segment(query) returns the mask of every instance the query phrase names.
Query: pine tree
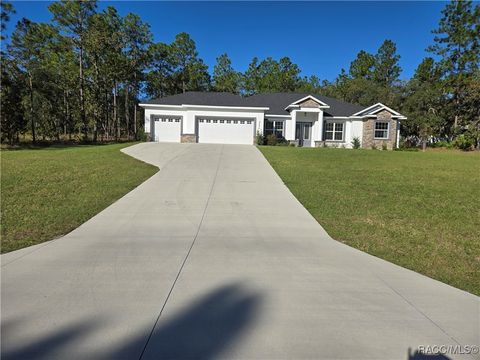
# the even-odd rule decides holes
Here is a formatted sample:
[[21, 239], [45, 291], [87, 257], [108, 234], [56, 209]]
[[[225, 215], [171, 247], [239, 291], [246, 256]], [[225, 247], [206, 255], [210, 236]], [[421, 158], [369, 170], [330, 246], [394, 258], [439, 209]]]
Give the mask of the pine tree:
[[226, 53], [225, 53], [217, 57], [213, 73], [213, 86], [216, 91], [224, 92], [239, 93], [240, 91], [240, 74], [234, 70], [231, 64], [231, 60]]

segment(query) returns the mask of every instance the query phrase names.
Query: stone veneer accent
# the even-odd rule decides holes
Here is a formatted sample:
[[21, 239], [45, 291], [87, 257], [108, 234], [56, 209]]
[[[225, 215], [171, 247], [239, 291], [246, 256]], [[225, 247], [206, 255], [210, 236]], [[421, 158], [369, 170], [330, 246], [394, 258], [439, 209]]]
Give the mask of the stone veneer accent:
[[[377, 118], [371, 118], [364, 120], [363, 125], [363, 132], [362, 147], [364, 148], [371, 149], [374, 144], [377, 149], [382, 149], [384, 142], [387, 146], [387, 149], [391, 150], [395, 148], [396, 144], [397, 128], [397, 120], [393, 119], [390, 112], [384, 110], [377, 114]], [[388, 139], [374, 139], [375, 121], [385, 121], [390, 122], [389, 129], [389, 135]]]
[[318, 108], [320, 105], [315, 101], [311, 99], [308, 99], [302, 102], [303, 103], [297, 104], [301, 107], [314, 108]]
[[181, 137], [181, 143], [195, 143], [197, 142], [197, 138], [195, 134], [182, 134]]

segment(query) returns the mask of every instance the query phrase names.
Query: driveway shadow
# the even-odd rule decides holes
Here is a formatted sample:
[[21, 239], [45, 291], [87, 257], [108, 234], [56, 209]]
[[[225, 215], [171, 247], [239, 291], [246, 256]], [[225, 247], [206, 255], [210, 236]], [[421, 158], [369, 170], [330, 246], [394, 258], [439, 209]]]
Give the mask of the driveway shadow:
[[[231, 284], [216, 289], [174, 313], [168, 315], [169, 304], [165, 307], [165, 312], [160, 318], [152, 332], [148, 329], [126, 341], [123, 345], [100, 353], [78, 353], [78, 342], [93, 332], [101, 335], [101, 324], [105, 322], [94, 319], [60, 328], [49, 335], [31, 342], [22, 344], [21, 348], [12, 348], [2, 341], [1, 359], [50, 359], [71, 358], [100, 359], [209, 359], [217, 357], [223, 351], [234, 345], [252, 324], [258, 313], [261, 297], [258, 293], [253, 293], [239, 284]], [[3, 332], [7, 332], [15, 327], [15, 324], [2, 324]], [[144, 335], [150, 333], [148, 339]]]
[[147, 345], [141, 359], [211, 359], [233, 344], [254, 321], [258, 311], [261, 296], [249, 292], [239, 285], [228, 285], [208, 294], [177, 315], [164, 321], [160, 320]]

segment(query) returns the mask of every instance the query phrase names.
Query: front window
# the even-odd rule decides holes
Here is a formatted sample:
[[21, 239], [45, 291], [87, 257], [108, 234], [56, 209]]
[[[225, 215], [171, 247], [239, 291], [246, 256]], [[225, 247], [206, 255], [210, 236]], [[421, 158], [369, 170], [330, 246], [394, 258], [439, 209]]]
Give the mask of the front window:
[[265, 120], [264, 127], [264, 135], [267, 136], [271, 134], [275, 134], [278, 138], [283, 137], [284, 126], [284, 122], [282, 121], [277, 121]]
[[342, 122], [327, 122], [325, 125], [325, 140], [330, 141], [343, 141], [344, 135], [343, 137], [344, 131], [344, 123]]
[[375, 128], [374, 135], [375, 139], [388, 139], [389, 128], [389, 124], [388, 122], [384, 122], [379, 121], [375, 122]]

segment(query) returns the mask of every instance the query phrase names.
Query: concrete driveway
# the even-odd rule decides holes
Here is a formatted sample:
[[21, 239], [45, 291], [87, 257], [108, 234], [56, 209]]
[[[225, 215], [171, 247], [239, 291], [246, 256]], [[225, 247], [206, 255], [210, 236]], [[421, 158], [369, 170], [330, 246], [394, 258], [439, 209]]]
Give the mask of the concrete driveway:
[[[156, 175], [71, 233], [57, 240], [2, 255], [2, 359], [202, 359], [218, 358], [259, 359], [425, 359], [413, 351], [420, 346], [451, 345], [459, 352], [465, 350], [461, 346], [479, 344], [480, 298], [366, 254], [332, 240], [288, 190], [257, 149], [252, 146], [142, 143], [125, 149], [126, 153], [161, 167]], [[478, 355], [447, 354], [447, 358], [476, 359]]]

